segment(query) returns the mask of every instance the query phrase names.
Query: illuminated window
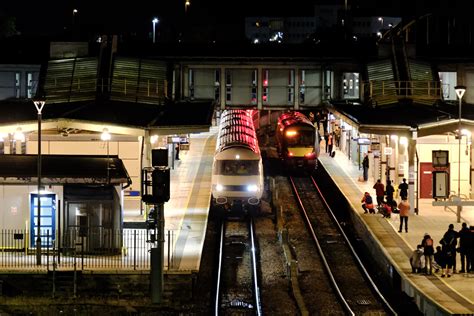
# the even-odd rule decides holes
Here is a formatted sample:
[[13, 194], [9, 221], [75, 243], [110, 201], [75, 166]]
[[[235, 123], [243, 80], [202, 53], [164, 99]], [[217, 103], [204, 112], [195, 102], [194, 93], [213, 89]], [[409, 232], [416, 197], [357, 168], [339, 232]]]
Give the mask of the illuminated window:
[[33, 74], [29, 72], [27, 74], [27, 98], [32, 98], [34, 93], [33, 84]]
[[263, 90], [262, 101], [264, 102], [268, 102], [269, 94], [269, 86], [268, 88], [269, 82], [269, 70], [263, 70]]
[[216, 68], [214, 76], [215, 77], [214, 86], [214, 97], [215, 101], [219, 103], [220, 99], [220, 70]]
[[304, 104], [305, 100], [305, 70], [301, 70], [300, 73], [300, 83], [299, 98], [299, 102], [302, 104]]
[[232, 75], [231, 70], [226, 70], [226, 79], [225, 77], [226, 85], [226, 101], [230, 102], [232, 99]]
[[258, 76], [257, 71], [255, 68], [252, 72], [252, 76], [251, 95], [251, 104], [256, 104], [257, 102], [257, 84]]

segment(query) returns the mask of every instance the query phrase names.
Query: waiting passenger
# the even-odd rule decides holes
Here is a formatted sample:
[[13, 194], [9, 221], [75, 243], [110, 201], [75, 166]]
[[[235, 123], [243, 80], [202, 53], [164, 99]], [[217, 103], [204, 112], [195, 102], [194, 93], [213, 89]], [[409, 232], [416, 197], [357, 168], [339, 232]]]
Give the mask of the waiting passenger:
[[413, 252], [410, 258], [410, 263], [412, 270], [413, 273], [418, 273], [422, 272], [423, 268], [423, 261], [422, 263], [423, 252], [422, 250], [423, 248], [421, 244], [419, 245], [417, 245], [417, 249], [413, 251]]
[[384, 218], [391, 218], [392, 208], [392, 207], [389, 203], [385, 203], [383, 200], [380, 208], [380, 212]]
[[369, 212], [371, 214], [375, 214], [374, 206], [372, 196], [371, 198], [370, 194], [367, 192], [366, 191], [361, 201], [363, 204], [362, 203], [362, 207], [364, 210], [364, 214], [365, 214]]

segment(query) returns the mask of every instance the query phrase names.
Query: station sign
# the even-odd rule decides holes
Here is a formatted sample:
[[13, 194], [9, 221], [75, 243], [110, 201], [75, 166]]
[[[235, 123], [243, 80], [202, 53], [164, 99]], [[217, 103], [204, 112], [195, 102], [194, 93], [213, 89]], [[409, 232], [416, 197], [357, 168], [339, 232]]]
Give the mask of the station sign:
[[392, 155], [393, 151], [394, 150], [390, 147], [385, 147], [384, 150], [384, 154], [387, 155]]

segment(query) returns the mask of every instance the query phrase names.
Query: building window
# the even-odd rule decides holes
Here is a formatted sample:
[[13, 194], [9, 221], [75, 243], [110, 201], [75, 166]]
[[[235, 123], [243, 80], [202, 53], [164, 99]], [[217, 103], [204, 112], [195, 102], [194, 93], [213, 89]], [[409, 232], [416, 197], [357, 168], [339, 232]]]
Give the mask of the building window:
[[15, 75], [15, 84], [14, 93], [16, 98], [20, 98], [20, 93], [21, 89], [20, 86], [21, 74], [20, 72], [16, 72]]
[[294, 70], [289, 70], [288, 77], [288, 104], [293, 104], [294, 102]]
[[269, 94], [269, 70], [263, 70], [263, 90], [262, 101], [264, 102], [268, 102]]
[[232, 99], [232, 77], [231, 70], [226, 70], [226, 75], [225, 79], [226, 85], [226, 102], [230, 102]]
[[194, 98], [194, 94], [195, 92], [194, 87], [194, 71], [193, 69], [189, 69], [188, 72], [188, 94], [190, 99], [193, 100]]
[[258, 74], [256, 69], [255, 68], [252, 72], [252, 76], [251, 91], [251, 104], [255, 105], [256, 103], [257, 105], [257, 88], [258, 78]]
[[29, 72], [27, 74], [27, 98], [32, 98], [34, 93], [33, 78], [33, 74]]
[[305, 100], [305, 70], [301, 70], [300, 75], [300, 81], [299, 102], [302, 104], [304, 104]]
[[214, 99], [218, 104], [220, 100], [220, 70], [218, 69], [216, 69], [214, 75], [215, 80], [214, 81]]

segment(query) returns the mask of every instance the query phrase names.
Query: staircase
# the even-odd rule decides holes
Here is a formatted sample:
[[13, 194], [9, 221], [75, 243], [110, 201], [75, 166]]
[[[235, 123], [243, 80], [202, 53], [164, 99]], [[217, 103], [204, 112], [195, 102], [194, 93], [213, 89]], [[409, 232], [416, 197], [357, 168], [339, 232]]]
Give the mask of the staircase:
[[390, 59], [387, 59], [374, 62], [367, 65], [368, 81], [370, 82], [369, 87], [369, 93], [371, 97], [373, 102], [380, 106], [381, 105], [389, 104], [397, 102], [397, 88], [395, 85], [394, 69], [393, 71], [392, 63]]
[[166, 64], [160, 61], [131, 58], [117, 57], [114, 62], [111, 89], [111, 100], [130, 102], [134, 102], [154, 104], [163, 104], [166, 96]]
[[90, 100], [95, 100], [97, 77], [97, 66], [98, 62], [97, 58], [79, 58], [77, 59], [71, 59], [51, 60], [48, 63], [44, 85], [44, 91], [49, 103], [63, 103]]

